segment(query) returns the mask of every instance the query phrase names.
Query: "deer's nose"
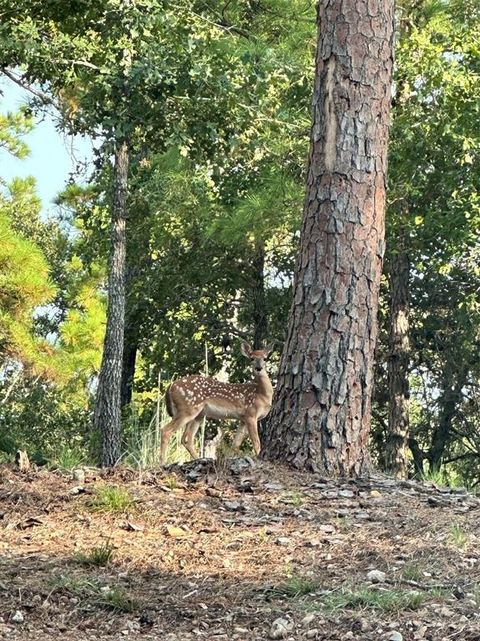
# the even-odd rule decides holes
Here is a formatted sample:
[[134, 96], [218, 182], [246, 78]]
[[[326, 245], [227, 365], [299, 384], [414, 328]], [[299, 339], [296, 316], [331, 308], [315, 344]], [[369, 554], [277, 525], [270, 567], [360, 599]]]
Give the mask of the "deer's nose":
[[258, 371], [262, 371], [263, 368], [259, 366], [258, 365], [255, 369]]

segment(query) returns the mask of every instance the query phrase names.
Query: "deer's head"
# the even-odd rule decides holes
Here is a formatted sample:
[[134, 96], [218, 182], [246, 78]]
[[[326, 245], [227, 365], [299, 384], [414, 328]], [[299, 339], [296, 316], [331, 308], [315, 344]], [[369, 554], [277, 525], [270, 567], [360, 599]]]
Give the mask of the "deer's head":
[[244, 341], [241, 345], [241, 351], [243, 355], [251, 360], [254, 375], [257, 376], [265, 371], [265, 362], [268, 356], [271, 352], [273, 348], [273, 343], [262, 349], [253, 350], [249, 344]]

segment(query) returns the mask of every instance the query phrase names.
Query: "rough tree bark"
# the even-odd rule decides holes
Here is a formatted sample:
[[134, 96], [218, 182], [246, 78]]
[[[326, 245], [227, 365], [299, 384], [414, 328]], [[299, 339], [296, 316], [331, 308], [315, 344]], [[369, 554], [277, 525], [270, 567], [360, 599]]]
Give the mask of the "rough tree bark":
[[388, 431], [385, 446], [385, 470], [398, 478], [407, 478], [408, 472], [408, 461], [407, 457], [409, 433], [409, 382], [408, 378], [410, 353], [409, 334], [409, 276], [410, 266], [408, 256], [401, 243], [397, 251], [393, 252], [389, 265], [390, 307], [390, 319], [388, 371], [389, 411]]
[[295, 277], [293, 302], [289, 318], [287, 337], [280, 365], [278, 384], [262, 450], [265, 458], [284, 461], [295, 467], [342, 475], [357, 475], [365, 472], [369, 463], [367, 445], [369, 432], [373, 363], [377, 326], [378, 293], [384, 247], [384, 213], [387, 148], [393, 54], [393, 0], [332, 0], [319, 3], [315, 85], [313, 100], [313, 122], [300, 250]]
[[120, 140], [116, 146], [114, 172], [113, 201], [111, 219], [111, 248], [109, 266], [107, 319], [103, 353], [98, 385], [94, 419], [95, 426], [101, 433], [102, 441], [101, 464], [106, 467], [115, 465], [120, 457], [121, 427], [121, 414], [120, 399], [124, 334], [125, 310], [125, 275], [126, 253], [126, 208], [129, 161], [129, 146], [127, 140]]

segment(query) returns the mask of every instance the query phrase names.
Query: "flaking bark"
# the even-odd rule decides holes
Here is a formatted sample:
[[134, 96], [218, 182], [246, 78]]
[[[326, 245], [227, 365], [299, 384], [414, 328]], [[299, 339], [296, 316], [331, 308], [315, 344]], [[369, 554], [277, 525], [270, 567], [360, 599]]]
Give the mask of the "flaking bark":
[[362, 474], [368, 466], [368, 442], [374, 349], [377, 332], [378, 293], [384, 247], [384, 213], [387, 147], [393, 50], [393, 0], [335, 0], [318, 5], [318, 39], [310, 152], [300, 249], [294, 284], [294, 298], [289, 317], [287, 338], [281, 360], [274, 404], [265, 433], [262, 452], [265, 458], [284, 461], [296, 467], [343, 475]]

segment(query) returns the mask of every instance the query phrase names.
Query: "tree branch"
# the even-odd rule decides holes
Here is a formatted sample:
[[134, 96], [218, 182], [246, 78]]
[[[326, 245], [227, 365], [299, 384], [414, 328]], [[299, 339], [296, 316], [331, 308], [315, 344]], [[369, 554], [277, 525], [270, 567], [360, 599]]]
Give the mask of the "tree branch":
[[25, 90], [29, 92], [41, 100], [44, 104], [53, 106], [58, 109], [58, 107], [54, 100], [49, 96], [43, 92], [35, 89], [29, 84], [21, 77], [17, 76], [7, 69], [3, 68], [2, 67], [1, 72], [13, 82]]

